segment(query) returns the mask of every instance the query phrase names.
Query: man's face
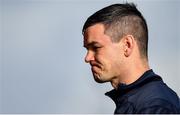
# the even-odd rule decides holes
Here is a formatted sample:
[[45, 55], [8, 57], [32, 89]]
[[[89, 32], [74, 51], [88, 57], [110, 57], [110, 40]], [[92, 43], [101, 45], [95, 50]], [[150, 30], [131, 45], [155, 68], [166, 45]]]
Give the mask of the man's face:
[[87, 54], [85, 57], [85, 61], [88, 63], [90, 63], [92, 72], [95, 80], [96, 81], [100, 83], [106, 82], [110, 81], [120, 74], [123, 62], [123, 55], [122, 50], [123, 45], [122, 45], [121, 41], [117, 43], [111, 41], [113, 40], [107, 35], [106, 35], [104, 31], [105, 29], [103, 25], [104, 24], [96, 24], [87, 28], [84, 34], [84, 46], [87, 50]]

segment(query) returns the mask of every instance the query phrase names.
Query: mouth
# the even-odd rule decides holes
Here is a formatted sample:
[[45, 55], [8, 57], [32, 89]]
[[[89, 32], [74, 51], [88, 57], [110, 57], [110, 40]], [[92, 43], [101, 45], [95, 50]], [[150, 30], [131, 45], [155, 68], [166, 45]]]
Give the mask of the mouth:
[[91, 62], [90, 64], [92, 68], [101, 68], [100, 64], [99, 64], [95, 62]]
[[[101, 80], [101, 76], [100, 73], [96, 72], [96, 70], [93, 70], [93, 68], [92, 68], [92, 73], [93, 73], [94, 79], [97, 83], [104, 83], [104, 81]], [[94, 67], [95, 68], [95, 67]], [[97, 68], [97, 67], [96, 68]]]
[[91, 66], [91, 69], [93, 73], [96, 73], [97, 72], [97, 68], [98, 69], [100, 68], [97, 66]]
[[99, 65], [101, 64], [94, 61], [92, 61], [90, 62], [91, 68], [91, 70], [94, 75], [101, 73], [102, 69], [101, 65]]

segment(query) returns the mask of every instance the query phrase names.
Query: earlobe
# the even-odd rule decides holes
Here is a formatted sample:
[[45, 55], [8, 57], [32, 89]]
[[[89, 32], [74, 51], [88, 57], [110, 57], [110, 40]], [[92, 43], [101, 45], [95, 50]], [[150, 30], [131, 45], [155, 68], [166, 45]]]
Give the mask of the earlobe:
[[134, 46], [134, 37], [131, 35], [127, 35], [125, 36], [124, 37], [124, 55], [127, 57], [129, 57], [132, 53]]
[[130, 53], [127, 48], [124, 52], [124, 55], [127, 57], [131, 56], [130, 55]]

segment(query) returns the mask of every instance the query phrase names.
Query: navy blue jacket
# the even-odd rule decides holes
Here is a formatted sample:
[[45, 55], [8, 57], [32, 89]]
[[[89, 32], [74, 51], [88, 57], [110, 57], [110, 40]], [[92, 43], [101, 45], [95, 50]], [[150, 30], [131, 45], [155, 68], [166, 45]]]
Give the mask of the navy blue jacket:
[[155, 74], [152, 70], [149, 70], [143, 74], [140, 78], [133, 83], [129, 85], [120, 84], [117, 90], [115, 89], [105, 94], [106, 95], [112, 98], [116, 105], [115, 114], [137, 113], [138, 114], [142, 113], [151, 114], [156, 114], [165, 113], [163, 114], [172, 113], [180, 113], [180, 102], [179, 98], [175, 92], [171, 89], [163, 82], [161, 77]]

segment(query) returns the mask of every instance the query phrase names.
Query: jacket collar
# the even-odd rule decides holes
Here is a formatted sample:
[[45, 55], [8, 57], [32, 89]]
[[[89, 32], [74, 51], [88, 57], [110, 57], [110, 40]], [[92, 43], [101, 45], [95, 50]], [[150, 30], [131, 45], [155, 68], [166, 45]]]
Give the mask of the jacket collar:
[[110, 97], [110, 98], [116, 102], [117, 98], [121, 95], [125, 94], [130, 91], [139, 87], [144, 86], [142, 85], [149, 83], [147, 82], [158, 81], [162, 80], [162, 78], [154, 73], [152, 69], [151, 69], [147, 71], [139, 78], [139, 79], [132, 83], [128, 85], [123, 84], [119, 84], [118, 89], [114, 89], [106, 93], [105, 94], [105, 95]]

